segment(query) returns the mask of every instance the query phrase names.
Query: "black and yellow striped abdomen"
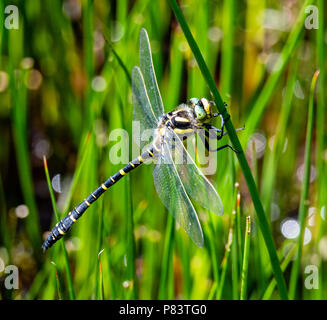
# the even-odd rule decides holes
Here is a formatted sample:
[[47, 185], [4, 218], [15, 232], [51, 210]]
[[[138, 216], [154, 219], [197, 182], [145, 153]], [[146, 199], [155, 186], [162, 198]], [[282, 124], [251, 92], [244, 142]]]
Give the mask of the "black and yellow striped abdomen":
[[117, 182], [124, 176], [128, 173], [136, 168], [146, 160], [153, 157], [153, 148], [150, 148], [137, 158], [128, 163], [128, 164], [108, 179], [99, 187], [94, 191], [82, 202], [66, 215], [62, 220], [58, 222], [52, 230], [47, 238], [44, 242], [42, 246], [43, 250], [50, 248], [54, 243], [67, 233], [73, 224], [78, 220], [91, 204], [95, 201], [108, 189]]

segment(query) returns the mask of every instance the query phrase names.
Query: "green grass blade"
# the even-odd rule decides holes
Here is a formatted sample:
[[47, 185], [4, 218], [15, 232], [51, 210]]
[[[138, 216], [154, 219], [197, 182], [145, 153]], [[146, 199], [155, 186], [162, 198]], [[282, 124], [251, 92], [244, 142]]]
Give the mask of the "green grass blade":
[[96, 300], [103, 300], [104, 298], [104, 290], [103, 281], [102, 266], [100, 258], [102, 253], [103, 253], [104, 249], [102, 249], [98, 254], [98, 262], [97, 277], [96, 282], [97, 280], [96, 295]]
[[227, 243], [225, 247], [225, 254], [222, 263], [222, 269], [221, 273], [220, 282], [218, 286], [217, 296], [217, 300], [221, 300], [225, 281], [227, 270], [229, 263], [229, 259], [231, 248], [233, 241], [234, 228], [236, 213], [234, 209], [232, 216], [231, 226], [230, 226]]
[[234, 50], [234, 36], [235, 16], [236, 4], [237, 0], [225, 0], [224, 3], [222, 19], [223, 19], [223, 30], [224, 34], [222, 48], [222, 68], [221, 73], [222, 77], [222, 81], [221, 91], [224, 97], [230, 96], [232, 93], [233, 70]]
[[[94, 4], [93, 0], [84, 0], [83, 3], [83, 23], [84, 45], [83, 51], [84, 53], [84, 57], [85, 70], [88, 77], [89, 83], [94, 73], [94, 67], [93, 44], [93, 30], [94, 30], [93, 26], [93, 22]], [[86, 106], [85, 104], [86, 115], [91, 115], [87, 112], [92, 112], [89, 107], [90, 90], [89, 89], [91, 87], [88, 87], [88, 90], [86, 93]], [[91, 121], [94, 119], [90, 118], [85, 121]]]
[[36, 252], [41, 254], [41, 231], [39, 223], [37, 206], [34, 195], [34, 190], [28, 144], [27, 139], [27, 89], [23, 82], [23, 78], [24, 74], [22, 74], [20, 79], [15, 80], [14, 70], [11, 70], [10, 76], [12, 80], [11, 82], [11, 86], [13, 97], [12, 124], [17, 163], [21, 188], [24, 200], [29, 209], [29, 214], [26, 220], [26, 227], [31, 241]]
[[216, 282], [213, 282], [213, 283], [208, 296], [208, 300], [213, 300], [215, 296], [215, 294], [217, 290], [217, 286], [218, 286]]
[[[237, 237], [238, 261], [241, 262], [242, 260], [242, 256], [244, 249], [244, 241], [242, 236], [241, 219], [241, 205], [240, 207], [241, 199], [241, 194], [238, 190], [237, 196], [236, 209], [236, 225]], [[241, 269], [241, 265], [239, 271], [240, 274]], [[240, 265], [240, 264], [241, 263], [237, 264]]]
[[175, 221], [172, 215], [168, 213], [167, 220], [167, 227], [164, 246], [163, 256], [162, 260], [160, 280], [159, 287], [159, 291], [158, 298], [161, 299], [167, 299], [169, 290], [168, 289], [168, 283], [169, 272], [171, 268], [173, 261], [173, 253], [174, 235]]
[[71, 207], [71, 202], [73, 195], [85, 164], [88, 154], [90, 151], [90, 142], [89, 144], [91, 134], [87, 133], [82, 141], [79, 151], [76, 170], [75, 170], [73, 178], [66, 198], [64, 203], [62, 212], [64, 213], [64, 214], [68, 212], [70, 205]]
[[279, 82], [280, 78], [298, 43], [303, 29], [305, 24], [304, 23], [306, 16], [305, 12], [306, 8], [314, 2], [314, 0], [306, 0], [302, 7], [297, 20], [294, 27], [289, 36], [287, 41], [284, 46], [277, 61], [276, 62], [277, 70], [270, 75], [266, 83], [261, 91], [259, 96], [256, 100], [247, 119], [248, 119], [246, 126], [246, 131], [243, 137], [244, 141], [247, 141], [248, 137], [253, 133], [258, 124], [267, 105]]
[[311, 158], [312, 140], [314, 115], [314, 96], [317, 78], [319, 74], [319, 71], [316, 71], [313, 77], [311, 84], [309, 102], [308, 119], [307, 123], [306, 142], [305, 150], [303, 182], [300, 201], [299, 212], [299, 220], [300, 230], [299, 235], [297, 241], [298, 246], [297, 251], [297, 255], [292, 267], [291, 277], [290, 282], [289, 295], [291, 299], [296, 299], [296, 291], [302, 253], [302, 248], [304, 237], [305, 223], [308, 207], [309, 184], [310, 182], [310, 170], [311, 164], [310, 162]]
[[[326, 129], [326, 113], [325, 109], [326, 103], [326, 71], [325, 64], [326, 58], [325, 25], [325, 17], [323, 13], [326, 13], [326, 5], [325, 0], [319, 0], [317, 1], [319, 13], [319, 27], [316, 34], [317, 52], [317, 57], [318, 69], [320, 70], [319, 81], [317, 84], [317, 101], [316, 124], [316, 140], [317, 138], [316, 149], [317, 186], [317, 193], [319, 210], [321, 210], [326, 203], [327, 195], [327, 183], [326, 179], [327, 173], [327, 167], [325, 162], [324, 164], [324, 154], [326, 139], [325, 135]], [[319, 245], [323, 236], [325, 231], [326, 221], [321, 218], [318, 221], [318, 236], [316, 242], [316, 250], [319, 250]], [[325, 291], [323, 287], [323, 277], [319, 277], [320, 282], [319, 287], [319, 298], [323, 300], [323, 292]], [[324, 268], [324, 267], [320, 258], [320, 268]]]
[[[64, 240], [60, 241], [62, 248], [62, 249], [64, 256], [64, 265], [67, 277], [68, 285], [69, 297], [71, 300], [75, 300], [75, 294], [72, 277], [71, 271], [70, 269], [68, 256], [64, 241], [62, 241]], [[57, 221], [60, 221], [60, 217], [58, 211], [54, 194], [52, 187], [46, 159], [45, 155], [43, 159], [44, 163], [44, 166], [46, 178], [50, 194], [50, 196], [55, 216]]]
[[269, 254], [272, 266], [276, 279], [281, 298], [283, 299], [287, 299], [287, 291], [285, 281], [280, 267], [278, 258], [269, 226], [253, 177], [234, 127], [230, 119], [221, 97], [216, 87], [215, 83], [205, 62], [197, 44], [194, 39], [182, 13], [176, 1], [174, 0], [169, 0], [170, 5], [179, 23], [190, 46], [201, 71], [214, 97], [218, 110], [222, 114], [229, 137], [235, 149], [238, 150], [237, 156], [247, 184], [258, 218], [261, 229]]
[[239, 183], [236, 181], [234, 190], [235, 194], [235, 206], [236, 212], [234, 230], [233, 236], [232, 251], [232, 283], [233, 299], [236, 300], [239, 298], [239, 266], [241, 259], [241, 249], [242, 247], [240, 239], [241, 231], [241, 224], [240, 226], [241, 214], [240, 206], [241, 196], [239, 190]]
[[126, 230], [127, 234], [127, 247], [128, 251], [127, 254], [127, 258], [128, 278], [133, 282], [132, 293], [132, 299], [137, 299], [137, 281], [135, 265], [135, 261], [136, 259], [135, 254], [135, 250], [134, 227], [133, 215], [132, 196], [132, 192], [130, 183], [131, 179], [130, 180], [130, 175], [127, 175], [125, 183], [125, 188], [127, 207], [127, 226]]
[[[325, 139], [324, 135], [326, 124], [325, 98], [326, 90], [325, 92], [326, 84], [326, 67], [325, 69], [326, 53], [325, 28], [324, 13], [326, 9], [326, 5], [325, 0], [318, 0], [319, 16], [319, 27], [317, 31], [317, 49], [318, 67], [320, 71], [319, 78], [318, 88], [317, 93], [317, 114], [316, 118], [317, 124], [317, 163], [318, 177], [320, 172], [322, 173], [323, 159], [323, 152], [325, 144]], [[321, 184], [323, 179], [320, 180]], [[322, 177], [323, 175], [319, 175]]]
[[128, 80], [129, 83], [131, 84], [132, 81], [130, 73], [127, 67], [123, 61], [122, 59], [114, 48], [114, 46], [110, 41], [110, 34], [108, 29], [104, 23], [100, 20], [97, 21], [101, 26], [104, 38], [105, 41], [108, 46], [117, 60], [119, 65], [122, 69], [123, 70], [125, 75]]
[[213, 277], [215, 283], [218, 284], [220, 283], [219, 266], [215, 244], [215, 230], [212, 216], [209, 213], [209, 219], [208, 223], [209, 225], [208, 232], [207, 241], [209, 248], [208, 248], [210, 255], [212, 263], [212, 267]]
[[[138, 297], [136, 269], [135, 263], [136, 259], [136, 247], [134, 233], [134, 217], [133, 198], [133, 194], [131, 185], [133, 178], [131, 174], [128, 174], [123, 181], [124, 185], [124, 189], [126, 205], [125, 210], [126, 208], [127, 222], [126, 220], [127, 254], [127, 276], [129, 281], [131, 281], [132, 285], [130, 292], [128, 294], [130, 295], [129, 299], [137, 299]], [[127, 130], [126, 116], [127, 112], [124, 109], [124, 104], [120, 101], [119, 105], [120, 107], [120, 116], [122, 123], [123, 129]], [[127, 83], [130, 85], [130, 82]]]
[[240, 298], [241, 300], [245, 300], [247, 296], [247, 292], [248, 272], [248, 264], [249, 258], [250, 244], [251, 224], [251, 219], [249, 215], [246, 219], [246, 225], [245, 238], [244, 245], [243, 262], [241, 278], [241, 287]]
[[58, 272], [58, 269], [55, 263], [53, 262], [50, 263], [54, 266], [55, 270], [55, 274], [56, 282], [58, 297], [59, 300], [62, 300], [62, 286]]
[[262, 177], [262, 184], [261, 191], [262, 199], [267, 215], [269, 215], [270, 211], [270, 205], [273, 192], [275, 185], [276, 173], [278, 169], [278, 162], [280, 158], [284, 148], [287, 130], [288, 125], [291, 114], [292, 107], [294, 107], [292, 103], [294, 95], [294, 86], [296, 81], [298, 61], [297, 59], [291, 64], [290, 71], [290, 75], [288, 79], [286, 84], [285, 93], [283, 97], [281, 108], [282, 112], [280, 114], [278, 121], [277, 127], [275, 133], [274, 141], [272, 149], [268, 156], [264, 157], [263, 171], [267, 173]]
[[2, 180], [1, 173], [0, 176], [0, 243], [4, 245], [9, 251], [11, 247], [10, 240], [9, 229], [7, 225], [7, 210], [6, 208], [5, 195]]
[[[289, 251], [281, 264], [281, 268], [283, 272], [284, 272], [292, 260], [296, 252], [297, 246], [298, 245], [294, 245]], [[270, 282], [265, 291], [263, 295], [262, 300], [267, 300], [271, 299], [271, 297], [276, 286], [276, 280], [273, 278]]]
[[[0, 15], [0, 55], [2, 56], [3, 47], [4, 47], [3, 43], [4, 25], [4, 15]], [[4, 3], [2, 0], [0, 3], [0, 12], [4, 12]], [[0, 67], [2, 67], [2, 59], [0, 59]]]
[[102, 241], [104, 237], [104, 233], [103, 214], [103, 203], [104, 199], [103, 197], [97, 201], [100, 201], [100, 208], [99, 225], [97, 233], [98, 235], [98, 241], [97, 248], [98, 256], [97, 254], [98, 263], [96, 269], [96, 274], [95, 299], [97, 300], [101, 299], [102, 300], [104, 296], [103, 293], [103, 285], [102, 268], [100, 258], [100, 256], [104, 250], [105, 249], [101, 249], [102, 245]]

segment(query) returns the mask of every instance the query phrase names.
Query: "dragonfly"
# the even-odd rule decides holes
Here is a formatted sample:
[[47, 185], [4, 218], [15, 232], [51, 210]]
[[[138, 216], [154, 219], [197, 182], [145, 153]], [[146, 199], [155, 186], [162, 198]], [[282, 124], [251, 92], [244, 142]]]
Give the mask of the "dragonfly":
[[[132, 89], [133, 117], [140, 125], [141, 130], [152, 129], [154, 134], [149, 147], [138, 156], [104, 182], [61, 220], [54, 227], [42, 245], [44, 251], [49, 248], [69, 231], [71, 227], [96, 200], [106, 191], [126, 175], [150, 159], [154, 161], [153, 177], [155, 189], [160, 199], [179, 224], [199, 247], [203, 247], [203, 232], [194, 206], [194, 202], [213, 213], [223, 215], [223, 204], [216, 190], [196, 164], [185, 147], [183, 141], [197, 132], [201, 132], [200, 136], [208, 152], [217, 151], [227, 147], [237, 152], [233, 147], [227, 144], [215, 149], [210, 148], [210, 139], [220, 140], [226, 133], [224, 129], [224, 121], [220, 113], [214, 113], [215, 103], [204, 98], [192, 98], [186, 103], [182, 103], [172, 111], [165, 113], [163, 104], [154, 69], [150, 44], [148, 35], [145, 29], [141, 29], [140, 35], [139, 66], [135, 66], [132, 71]], [[221, 125], [220, 129], [213, 126], [208, 123], [212, 118], [221, 117]], [[144, 143], [140, 142], [140, 147], [145, 147]]]

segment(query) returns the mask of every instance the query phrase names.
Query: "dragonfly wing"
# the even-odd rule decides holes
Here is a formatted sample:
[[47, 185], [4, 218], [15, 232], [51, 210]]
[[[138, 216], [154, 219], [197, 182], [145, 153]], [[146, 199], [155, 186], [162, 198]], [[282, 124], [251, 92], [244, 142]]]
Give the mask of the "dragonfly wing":
[[[157, 127], [157, 119], [152, 108], [146, 89], [143, 76], [140, 68], [136, 66], [133, 68], [132, 75], [132, 89], [133, 111], [133, 118], [140, 126], [140, 134], [143, 135], [148, 128], [152, 131]], [[141, 137], [137, 137], [136, 141], [141, 148], [147, 143], [152, 142], [150, 141], [142, 142]], [[151, 135], [151, 132], [148, 134]]]
[[222, 202], [217, 192], [209, 180], [205, 177], [183, 145], [183, 143], [177, 134], [172, 130], [167, 130], [166, 135], [170, 135], [169, 140], [174, 141], [173, 158], [175, 165], [177, 171], [182, 180], [186, 190], [189, 196], [203, 207], [216, 214], [221, 215], [223, 214], [223, 207]]
[[157, 81], [153, 64], [151, 49], [149, 39], [146, 31], [143, 27], [140, 32], [140, 68], [142, 72], [148, 95], [152, 108], [157, 119], [164, 113], [164, 108]]
[[153, 172], [154, 184], [157, 192], [161, 200], [169, 211], [174, 217], [179, 224], [183, 227], [186, 232], [197, 245], [201, 247], [203, 246], [203, 235], [200, 223], [195, 210], [186, 191], [184, 184], [180, 178], [172, 158], [171, 149], [165, 140], [162, 145], [161, 151], [158, 156], [156, 165]]

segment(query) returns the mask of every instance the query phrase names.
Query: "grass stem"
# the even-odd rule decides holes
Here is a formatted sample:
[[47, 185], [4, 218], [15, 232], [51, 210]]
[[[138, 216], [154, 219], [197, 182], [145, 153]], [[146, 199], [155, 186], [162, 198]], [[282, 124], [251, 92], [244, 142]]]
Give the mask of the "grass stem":
[[250, 244], [251, 224], [251, 219], [249, 215], [246, 219], [246, 227], [245, 236], [244, 247], [243, 262], [241, 278], [241, 287], [240, 298], [241, 300], [245, 300], [247, 296], [247, 291], [248, 271], [248, 266], [249, 256]]
[[299, 235], [297, 241], [298, 246], [297, 249], [297, 254], [294, 262], [292, 268], [290, 283], [289, 294], [291, 299], [296, 299], [296, 291], [300, 266], [302, 251], [302, 247], [304, 238], [305, 222], [308, 206], [309, 185], [310, 181], [311, 154], [312, 144], [313, 125], [314, 117], [313, 118], [314, 110], [314, 95], [316, 84], [317, 78], [319, 74], [319, 71], [316, 71], [312, 79], [310, 91], [309, 104], [307, 127], [306, 138], [305, 154], [304, 163], [304, 170], [302, 190], [301, 194], [299, 210], [299, 220], [300, 230]]
[[[67, 277], [68, 285], [69, 297], [71, 300], [75, 300], [75, 292], [74, 290], [72, 276], [69, 264], [69, 261], [67, 252], [64, 241], [63, 240], [58, 242], [62, 243], [61, 244], [62, 250], [64, 254], [64, 261], [65, 269]], [[58, 211], [54, 194], [53, 189], [51, 183], [46, 157], [44, 155], [43, 159], [46, 178], [50, 194], [50, 196], [54, 212], [56, 219], [56, 221], [60, 221], [60, 219]]]

